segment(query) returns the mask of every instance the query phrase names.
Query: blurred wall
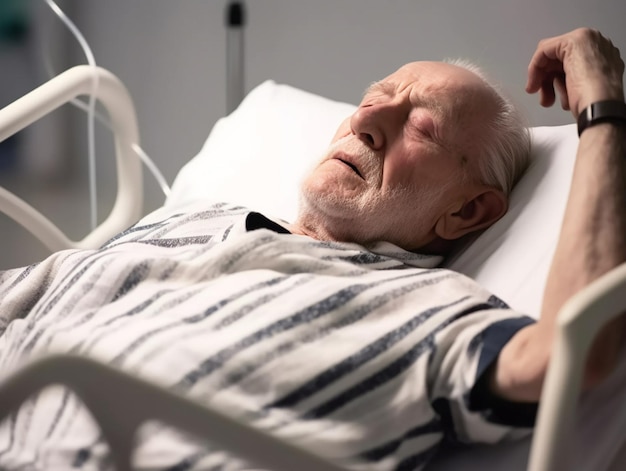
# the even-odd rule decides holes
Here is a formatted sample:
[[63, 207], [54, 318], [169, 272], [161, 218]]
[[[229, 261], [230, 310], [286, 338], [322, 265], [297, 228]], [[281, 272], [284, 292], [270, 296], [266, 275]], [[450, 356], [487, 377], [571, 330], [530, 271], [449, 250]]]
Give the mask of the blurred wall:
[[[624, 0], [475, 0], [471, 1], [451, 0], [246, 0], [247, 22], [245, 33], [247, 91], [268, 78], [343, 101], [357, 103], [364, 88], [410, 60], [467, 57], [482, 65], [495, 80], [505, 84], [513, 98], [524, 107], [533, 125], [572, 123], [571, 116], [557, 108], [546, 110], [524, 92], [527, 63], [539, 39], [586, 25], [599, 28], [626, 52], [626, 30], [622, 25], [626, 14]], [[225, 55], [224, 0], [57, 0], [79, 27], [93, 49], [97, 63], [113, 71], [126, 85], [135, 101], [143, 147], [156, 162], [170, 183], [182, 165], [199, 150], [214, 123], [225, 113]], [[53, 49], [56, 70], [85, 61], [83, 54], [42, 0], [29, 0], [37, 18], [34, 36]], [[69, 133], [70, 155], [58, 165], [69, 179], [65, 187], [83, 186], [86, 178], [86, 131], [84, 114], [72, 111], [66, 121]], [[115, 191], [111, 140], [106, 131], [97, 131], [98, 183], [104, 217]], [[70, 219], [70, 230], [83, 235], [88, 217], [85, 196], [58, 208], [58, 217]], [[145, 174], [146, 212], [162, 205], [163, 197], [150, 175]], [[41, 56], [31, 53], [31, 70], [40, 71]], [[44, 73], [35, 72], [28, 84], [45, 80]], [[25, 192], [35, 191], [26, 184]]]

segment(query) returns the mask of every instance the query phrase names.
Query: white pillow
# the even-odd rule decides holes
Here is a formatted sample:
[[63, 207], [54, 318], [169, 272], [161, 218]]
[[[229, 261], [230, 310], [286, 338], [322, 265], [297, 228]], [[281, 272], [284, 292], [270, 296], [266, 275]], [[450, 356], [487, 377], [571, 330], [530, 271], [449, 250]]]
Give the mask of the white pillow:
[[354, 111], [355, 106], [330, 100], [295, 88], [268, 80], [251, 91], [233, 113], [217, 122], [200, 152], [181, 169], [174, 182], [171, 194], [164, 207], [176, 207], [200, 199], [238, 203], [269, 215], [293, 222], [297, 213], [300, 182], [311, 166], [320, 158], [330, 142], [339, 124]]
[[449, 268], [465, 273], [493, 293], [500, 297], [512, 307], [536, 318], [540, 315], [541, 302], [550, 264], [556, 245], [569, 192], [578, 142], [576, 124], [569, 125], [532, 128], [532, 164], [512, 192], [508, 211], [503, 218], [484, 232], [456, 258], [447, 264]]
[[[234, 202], [288, 221], [293, 221], [297, 213], [299, 185], [303, 176], [326, 148], [340, 122], [352, 113], [356, 106], [330, 100], [289, 86], [267, 81], [252, 90], [234, 113], [218, 121], [200, 153], [182, 168], [175, 181], [166, 207], [180, 206], [198, 199], [205, 199]], [[559, 231], [570, 182], [578, 139], [574, 125], [532, 128], [534, 162], [512, 194], [509, 211], [505, 217], [485, 232], [447, 266], [467, 274], [513, 307], [534, 317], [538, 317], [543, 288]]]

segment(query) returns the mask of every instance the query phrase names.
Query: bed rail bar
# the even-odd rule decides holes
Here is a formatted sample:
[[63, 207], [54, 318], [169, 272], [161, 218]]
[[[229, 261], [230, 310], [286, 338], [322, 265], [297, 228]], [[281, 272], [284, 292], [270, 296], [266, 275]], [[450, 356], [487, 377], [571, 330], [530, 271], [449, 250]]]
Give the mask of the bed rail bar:
[[[108, 217], [96, 228], [81, 241], [70, 240], [60, 229], [42, 214], [27, 203], [4, 188], [0, 187], [0, 210], [16, 221], [30, 232], [52, 251], [56, 251], [69, 248], [95, 248], [100, 246], [112, 236], [136, 222], [141, 215], [143, 203], [143, 187], [141, 161], [132, 146], [139, 143], [137, 119], [132, 100], [126, 88], [119, 79], [105, 69], [97, 67], [95, 72], [98, 76], [98, 87], [96, 97], [108, 111], [111, 121], [115, 142], [118, 189], [114, 205]], [[4, 140], [66, 103], [80, 95], [86, 95], [92, 92], [94, 70], [91, 66], [81, 65], [72, 68], [62, 73], [0, 110], [0, 141]]]
[[573, 426], [577, 402], [581, 390], [584, 365], [592, 343], [600, 329], [610, 321], [626, 311], [626, 262], [597, 279], [568, 300], [559, 312], [557, 320], [558, 328], [547, 375], [544, 384], [537, 422], [532, 444], [528, 471], [563, 471], [577, 469], [572, 463], [567, 464], [567, 440]]
[[185, 397], [91, 359], [66, 355], [52, 355], [36, 362], [18, 372], [0, 386], [0, 421], [4, 419], [27, 398], [47, 386], [58, 384], [66, 385], [80, 397], [98, 423], [110, 447], [117, 471], [130, 471], [135, 433], [142, 424], [149, 420], [157, 420], [208, 439], [223, 449], [227, 449], [259, 466], [276, 471], [347, 471], [312, 453], [248, 426], [220, 412], [209, 408], [190, 398]]

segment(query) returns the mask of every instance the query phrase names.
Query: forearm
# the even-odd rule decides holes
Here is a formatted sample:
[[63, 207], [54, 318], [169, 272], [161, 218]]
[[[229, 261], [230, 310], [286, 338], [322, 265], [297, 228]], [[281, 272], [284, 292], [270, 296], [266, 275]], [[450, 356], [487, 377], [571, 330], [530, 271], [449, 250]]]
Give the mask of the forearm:
[[[546, 285], [541, 315], [538, 323], [519, 332], [503, 350], [495, 370], [492, 386], [497, 394], [513, 400], [538, 401], [554, 337], [556, 316], [563, 304], [572, 296], [597, 278], [626, 260], [626, 125], [602, 124], [588, 129], [581, 136], [571, 189], [560, 235]], [[623, 325], [621, 318], [602, 331], [592, 350], [584, 382], [589, 385], [597, 381], [610, 366], [615, 357], [622, 339]]]
[[626, 260], [626, 125], [602, 124], [588, 129], [581, 136], [570, 194], [561, 232], [549, 274], [544, 298], [540, 322], [553, 325], [556, 314], [565, 301], [589, 283]]

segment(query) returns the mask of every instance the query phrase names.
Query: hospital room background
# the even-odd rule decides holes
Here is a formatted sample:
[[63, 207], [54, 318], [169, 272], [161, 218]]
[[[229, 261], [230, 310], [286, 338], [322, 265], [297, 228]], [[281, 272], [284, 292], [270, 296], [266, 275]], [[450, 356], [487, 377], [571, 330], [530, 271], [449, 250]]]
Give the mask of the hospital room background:
[[[245, 93], [269, 78], [340, 101], [357, 104], [365, 87], [410, 60], [468, 57], [486, 69], [524, 109], [531, 125], [554, 125], [572, 122], [571, 116], [558, 108], [543, 110], [536, 99], [524, 93], [527, 63], [539, 40], [585, 25], [599, 29], [626, 53], [626, 3], [622, 0], [471, 0], [249, 0], [244, 2], [246, 26], [236, 34], [242, 34]], [[226, 92], [226, 54], [228, 33], [225, 23], [226, 0], [57, 0], [60, 7], [73, 20], [93, 50], [96, 63], [117, 75], [129, 90], [136, 106], [142, 147], [154, 161], [170, 184], [183, 164], [198, 152], [216, 121], [227, 113]], [[45, 213], [72, 238], [82, 238], [89, 230], [89, 208], [87, 168], [87, 122], [85, 113], [67, 105], [0, 145], [0, 184]], [[63, 70], [87, 61], [81, 48], [43, 0], [0, 0], [0, 108], [6, 105]], [[46, 257], [47, 251], [40, 242], [4, 215], [0, 215], [0, 269], [25, 265]], [[106, 217], [116, 192], [113, 141], [105, 127], [96, 126], [97, 191], [99, 219]], [[163, 204], [163, 194], [148, 172], [144, 172], [145, 192], [144, 214]]]

